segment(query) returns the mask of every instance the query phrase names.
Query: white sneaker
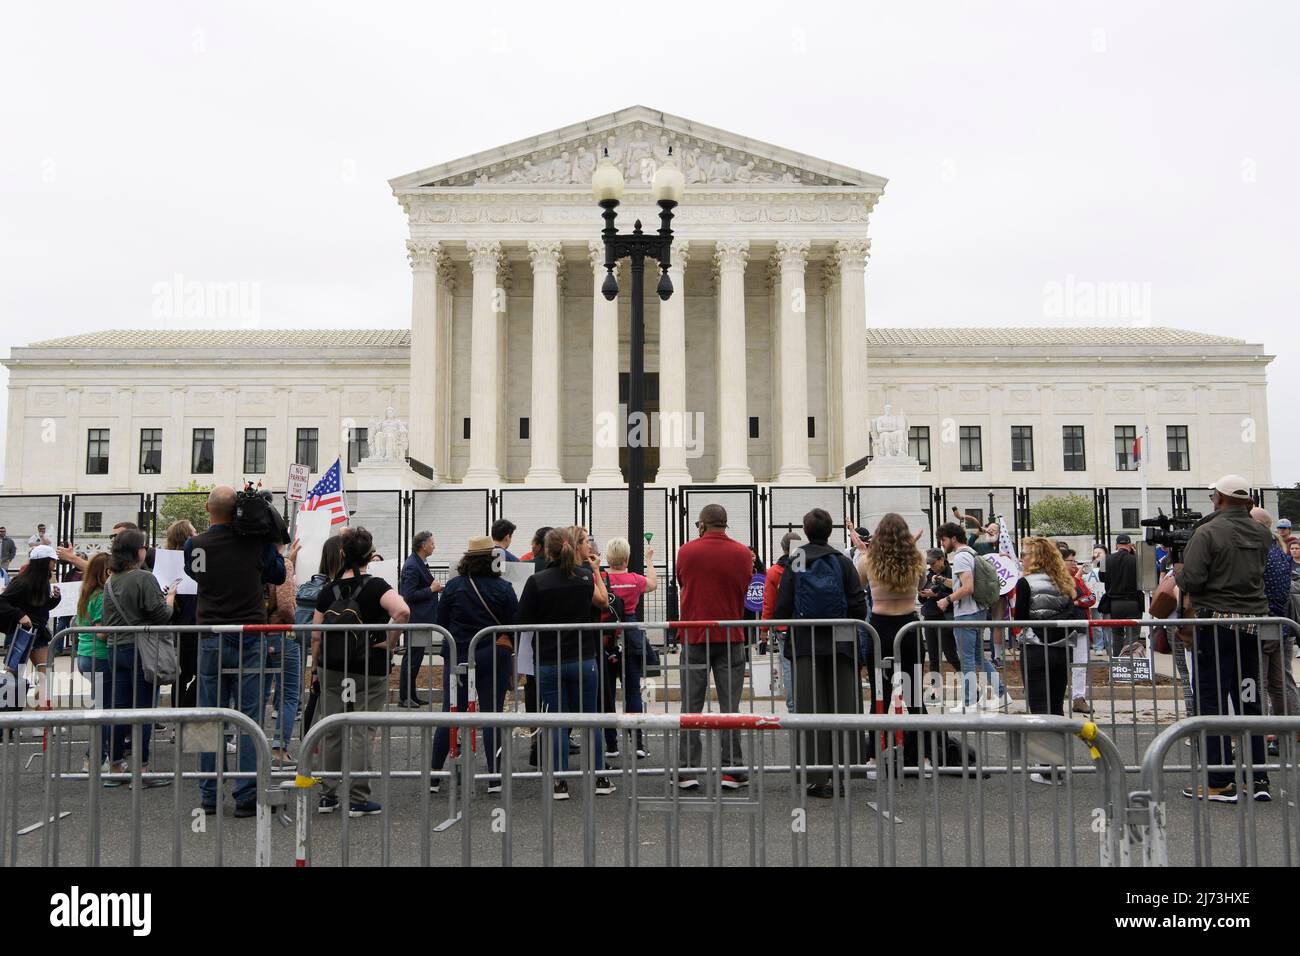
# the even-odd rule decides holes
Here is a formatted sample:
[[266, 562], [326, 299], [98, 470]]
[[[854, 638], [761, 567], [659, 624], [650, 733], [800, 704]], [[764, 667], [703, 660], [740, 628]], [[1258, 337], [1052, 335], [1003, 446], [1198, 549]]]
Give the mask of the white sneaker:
[[237, 745], [235, 741], [227, 738], [226, 743], [226, 752], [229, 754], [233, 754], [237, 753]]
[[1002, 695], [991, 698], [986, 698], [980, 701], [980, 707], [987, 711], [1000, 711], [1011, 708], [1012, 698], [1004, 692]]
[[1037, 772], [1034, 772], [1029, 775], [1029, 780], [1034, 783], [1049, 786], [1054, 785], [1054, 781], [1042, 774]]
[[876, 762], [874, 758], [869, 758], [865, 764], [866, 770], [866, 776], [868, 780], [876, 780], [878, 776], [876, 766]]

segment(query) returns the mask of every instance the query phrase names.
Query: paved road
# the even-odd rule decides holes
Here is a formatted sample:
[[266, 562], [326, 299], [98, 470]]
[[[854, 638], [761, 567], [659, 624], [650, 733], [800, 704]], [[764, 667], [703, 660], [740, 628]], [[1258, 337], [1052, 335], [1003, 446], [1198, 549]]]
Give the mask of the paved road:
[[[391, 780], [380, 816], [356, 819], [310, 814], [311, 856], [314, 865], [340, 865], [345, 860], [350, 864], [418, 865], [426, 856], [434, 866], [460, 865], [467, 835], [473, 865], [500, 865], [507, 837], [515, 864], [541, 863], [548, 829], [553, 862], [580, 865], [588, 851], [597, 864], [621, 865], [634, 855], [640, 865], [663, 865], [674, 851], [682, 864], [787, 865], [797, 858], [816, 864], [899, 865], [934, 864], [1098, 865], [1101, 851], [1095, 812], [1102, 805], [1097, 774], [1075, 773], [1066, 785], [1049, 787], [1029, 782], [1023, 772], [982, 781], [945, 775], [897, 781], [892, 796], [882, 780], [853, 780], [844, 802], [795, 798], [787, 772], [764, 772], [748, 790], [682, 798], [675, 818], [662, 776], [641, 776], [633, 802], [631, 779], [619, 769], [613, 776], [619, 792], [583, 800], [579, 781], [569, 802], [542, 800], [542, 780], [516, 780], [508, 809], [502, 796], [488, 796], [480, 781], [467, 818], [439, 833], [434, 827], [448, 816], [448, 795], [428, 796], [417, 779]], [[90, 790], [86, 781], [50, 781], [49, 798], [69, 813], [58, 825], [17, 837], [17, 863], [34, 864], [48, 858], [79, 865], [87, 861], [90, 798], [99, 800], [99, 851], [102, 864], [123, 864], [130, 860], [132, 819], [138, 815], [142, 860], [153, 865], [171, 863], [179, 834], [180, 860], [189, 866], [214, 863], [247, 864], [253, 861], [255, 821], [231, 818], [229, 797], [222, 819], [196, 817], [197, 783], [135, 792], [127, 788]], [[1287, 848], [1300, 857], [1300, 824], [1290, 803], [1197, 807], [1177, 794], [1187, 774], [1170, 773], [1167, 805], [1171, 864], [1194, 862], [1197, 833], [1217, 864], [1234, 865], [1253, 836], [1259, 864], [1288, 863]], [[1, 811], [7, 833], [40, 821], [46, 785], [39, 757], [21, 776], [14, 800], [12, 746], [0, 749], [6, 776], [0, 779]], [[277, 822], [272, 827], [273, 864], [293, 865], [295, 827]], [[789, 734], [766, 733], [759, 744], [765, 765], [786, 762]], [[1116, 727], [1116, 741], [1125, 755], [1144, 748], [1155, 728]], [[414, 769], [420, 765], [418, 742], [394, 734], [393, 766]], [[1006, 763], [1006, 738], [989, 736], [984, 745], [986, 763]], [[172, 744], [158, 742], [154, 766], [169, 769], [175, 764]], [[1274, 775], [1274, 793], [1297, 791], [1295, 773]], [[63, 751], [79, 768], [85, 745], [69, 741]], [[38, 739], [19, 743], [20, 764], [41, 748]], [[667, 740], [651, 739], [652, 763], [661, 763]], [[1090, 765], [1082, 744], [1074, 743], [1075, 767]], [[1139, 788], [1139, 777], [1127, 775], [1125, 792]], [[524, 741], [517, 739], [517, 766], [522, 766]], [[204, 832], [192, 832], [193, 820], [202, 820]], [[15, 847], [7, 834], [5, 862]], [[1186, 755], [1176, 751], [1170, 762], [1186, 762]], [[878, 808], [893, 809], [889, 819]]]

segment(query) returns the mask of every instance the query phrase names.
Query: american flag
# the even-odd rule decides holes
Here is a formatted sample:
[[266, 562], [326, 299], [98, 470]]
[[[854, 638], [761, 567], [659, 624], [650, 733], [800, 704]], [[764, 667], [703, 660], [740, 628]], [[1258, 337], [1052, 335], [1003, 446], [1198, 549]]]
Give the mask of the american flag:
[[335, 462], [310, 490], [306, 499], [301, 506], [302, 511], [326, 510], [332, 513], [331, 526], [348, 523], [348, 514], [342, 484], [341, 458], [336, 458]]

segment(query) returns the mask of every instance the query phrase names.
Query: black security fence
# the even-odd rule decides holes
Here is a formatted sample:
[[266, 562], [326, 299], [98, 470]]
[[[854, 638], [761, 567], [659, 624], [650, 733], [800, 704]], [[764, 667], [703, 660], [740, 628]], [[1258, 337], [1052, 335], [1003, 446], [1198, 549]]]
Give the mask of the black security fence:
[[[1144, 509], [1141, 489], [1131, 487], [1043, 486], [699, 485], [645, 489], [645, 526], [657, 570], [668, 581], [646, 610], [661, 616], [675, 608], [671, 583], [676, 549], [699, 535], [695, 523], [701, 508], [714, 502], [727, 508], [730, 534], [750, 547], [769, 565], [779, 557], [781, 536], [801, 527], [803, 515], [816, 506], [827, 510], [838, 527], [834, 542], [849, 547], [848, 523], [872, 529], [884, 513], [899, 512], [921, 533], [920, 544], [933, 547], [938, 526], [959, 514], [982, 524], [1001, 516], [1016, 541], [1031, 533], [1066, 539], [1077, 548], [1090, 549], [1095, 542], [1112, 549], [1117, 535], [1142, 536], [1141, 519], [1177, 510], [1208, 511], [1211, 506], [1207, 487], [1148, 487]], [[628, 497], [626, 487], [470, 488], [453, 485], [436, 489], [348, 491], [346, 501], [350, 523], [371, 530], [377, 552], [389, 560], [409, 555], [413, 534], [425, 530], [433, 532], [436, 548], [429, 564], [442, 573], [455, 566], [470, 536], [488, 534], [495, 520], [506, 517], [517, 526], [512, 551], [519, 556], [527, 551], [536, 528], [580, 523], [588, 528], [602, 550], [611, 538], [626, 536]], [[163, 546], [168, 526], [181, 519], [202, 527], [206, 492], [178, 491], [165, 493], [122, 492], [0, 496], [0, 525], [16, 545], [12, 570], [21, 565], [39, 524], [52, 544], [67, 543], [86, 554], [107, 548], [114, 525], [127, 520], [139, 526], [152, 544]], [[1252, 490], [1253, 499], [1277, 517], [1300, 521], [1300, 488], [1262, 487]], [[273, 504], [291, 524], [297, 504], [275, 490]]]

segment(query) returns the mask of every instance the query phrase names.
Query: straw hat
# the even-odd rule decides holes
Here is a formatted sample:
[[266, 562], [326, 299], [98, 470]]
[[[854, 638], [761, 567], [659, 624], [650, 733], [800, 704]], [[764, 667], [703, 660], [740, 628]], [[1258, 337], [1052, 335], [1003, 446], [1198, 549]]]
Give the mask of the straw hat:
[[496, 546], [493, 540], [490, 536], [482, 535], [470, 537], [467, 544], [466, 553], [468, 555], [492, 553]]

